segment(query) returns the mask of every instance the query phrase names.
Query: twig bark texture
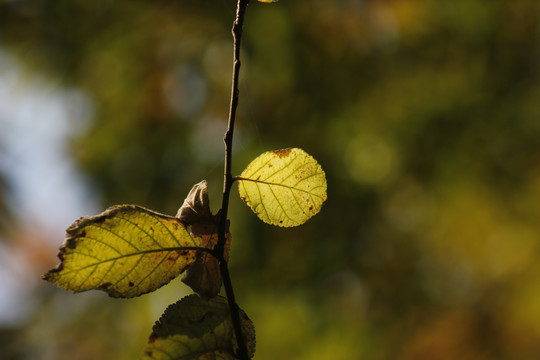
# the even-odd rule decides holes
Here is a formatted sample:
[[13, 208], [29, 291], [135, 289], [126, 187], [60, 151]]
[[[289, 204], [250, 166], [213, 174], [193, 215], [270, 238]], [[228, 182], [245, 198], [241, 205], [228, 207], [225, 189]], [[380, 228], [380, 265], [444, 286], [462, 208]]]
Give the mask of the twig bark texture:
[[232, 152], [233, 139], [235, 120], [239, 97], [239, 91], [238, 87], [240, 66], [240, 48], [245, 12], [250, 0], [238, 0], [237, 5], [236, 17], [233, 23], [232, 32], [234, 43], [234, 53], [231, 98], [227, 130], [224, 137], [225, 151], [224, 178], [224, 182], [222, 202], [218, 231], [218, 243], [215, 249], [215, 255], [219, 262], [222, 279], [228, 301], [238, 349], [237, 357], [241, 360], [250, 360], [242, 332], [239, 312], [239, 308], [235, 300], [233, 288], [228, 269], [228, 264], [224, 257], [224, 249], [226, 241], [226, 236], [227, 218], [230, 193], [234, 180], [231, 174]]

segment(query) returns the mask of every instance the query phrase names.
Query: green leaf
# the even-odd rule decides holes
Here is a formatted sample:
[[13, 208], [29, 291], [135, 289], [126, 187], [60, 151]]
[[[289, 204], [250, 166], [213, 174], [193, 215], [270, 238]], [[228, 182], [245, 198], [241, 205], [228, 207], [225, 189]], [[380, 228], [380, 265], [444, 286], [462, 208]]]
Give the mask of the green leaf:
[[[167, 308], [159, 321], [155, 324], [142, 358], [143, 360], [212, 359], [231, 360], [236, 359], [236, 342], [227, 300], [223, 297], [219, 296], [209, 300], [205, 300], [194, 294], [186, 297]], [[255, 350], [255, 331], [252, 323], [244, 312], [240, 311], [242, 329], [250, 357], [253, 357]]]
[[51, 282], [64, 289], [76, 292], [98, 289], [106, 291], [110, 296], [128, 298], [151, 292], [164, 285], [184, 271], [196, 258], [197, 250], [201, 245], [201, 239], [190, 235], [183, 223], [176, 218], [165, 215], [134, 205], [113, 206], [97, 216], [80, 218], [66, 230], [66, 238], [58, 255], [61, 261], [59, 265], [45, 274], [44, 279]]
[[239, 192], [241, 197], [257, 215], [263, 221], [270, 224], [286, 227], [290, 227], [300, 225], [319, 212], [327, 197], [327, 185], [324, 171], [315, 159], [299, 148], [290, 148], [281, 150], [266, 152], [252, 161], [237, 179], [239, 183]]

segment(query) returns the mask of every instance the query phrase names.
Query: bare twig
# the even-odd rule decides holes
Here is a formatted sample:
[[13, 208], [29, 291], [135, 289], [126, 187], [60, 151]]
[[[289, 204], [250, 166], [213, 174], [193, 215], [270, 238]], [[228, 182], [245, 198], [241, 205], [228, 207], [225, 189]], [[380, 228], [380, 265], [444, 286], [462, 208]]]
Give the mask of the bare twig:
[[232, 83], [231, 98], [228, 122], [228, 127], [224, 137], [225, 151], [224, 180], [221, 214], [218, 229], [218, 243], [214, 251], [220, 265], [220, 270], [229, 305], [233, 325], [237, 342], [238, 350], [237, 356], [242, 360], [249, 360], [249, 357], [241, 327], [239, 312], [239, 308], [235, 300], [233, 288], [228, 269], [228, 264], [224, 257], [224, 251], [226, 240], [225, 232], [226, 234], [227, 217], [230, 191], [234, 180], [231, 174], [232, 150], [235, 119], [239, 96], [239, 91], [238, 87], [240, 66], [240, 47], [243, 28], [244, 16], [249, 0], [238, 0], [237, 7], [236, 17], [233, 23], [232, 32], [234, 43], [234, 57]]

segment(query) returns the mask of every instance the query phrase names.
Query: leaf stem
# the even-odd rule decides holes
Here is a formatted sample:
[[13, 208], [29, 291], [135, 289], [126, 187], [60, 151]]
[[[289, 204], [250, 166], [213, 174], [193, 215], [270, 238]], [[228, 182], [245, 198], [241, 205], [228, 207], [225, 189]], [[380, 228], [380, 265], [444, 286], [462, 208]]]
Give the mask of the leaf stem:
[[227, 218], [230, 192], [234, 180], [231, 174], [232, 154], [233, 137], [236, 113], [239, 97], [239, 89], [238, 89], [240, 65], [240, 48], [245, 12], [250, 0], [238, 0], [236, 14], [232, 29], [234, 52], [232, 82], [231, 97], [228, 122], [228, 127], [224, 137], [225, 153], [224, 176], [224, 181], [222, 203], [218, 228], [218, 243], [215, 249], [215, 255], [219, 262], [220, 266], [220, 270], [229, 306], [238, 349], [237, 357], [241, 360], [249, 360], [249, 357], [241, 327], [239, 311], [239, 308], [236, 302], [228, 268], [228, 264], [224, 257], [224, 251], [226, 240], [226, 236]]

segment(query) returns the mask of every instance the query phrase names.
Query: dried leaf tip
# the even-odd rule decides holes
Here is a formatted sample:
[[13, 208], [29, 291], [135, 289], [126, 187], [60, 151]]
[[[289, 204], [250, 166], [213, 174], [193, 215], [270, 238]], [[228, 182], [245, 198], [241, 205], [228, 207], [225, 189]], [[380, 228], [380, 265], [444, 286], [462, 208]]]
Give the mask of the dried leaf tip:
[[208, 184], [206, 180], [203, 180], [193, 186], [176, 215], [178, 219], [187, 225], [193, 224], [197, 222], [206, 221], [211, 217], [211, 213], [209, 204], [208, 189]]

